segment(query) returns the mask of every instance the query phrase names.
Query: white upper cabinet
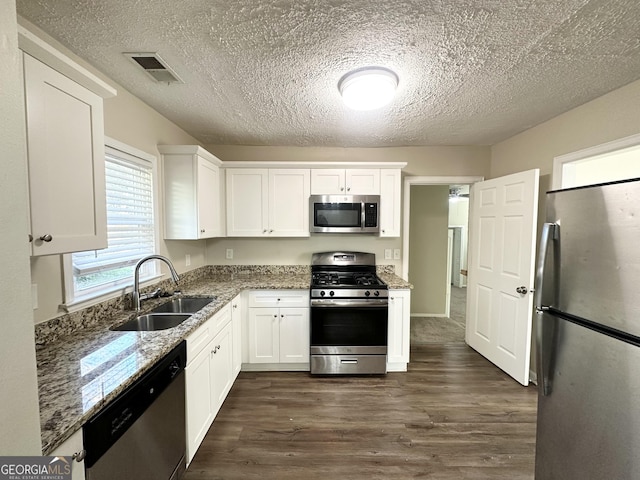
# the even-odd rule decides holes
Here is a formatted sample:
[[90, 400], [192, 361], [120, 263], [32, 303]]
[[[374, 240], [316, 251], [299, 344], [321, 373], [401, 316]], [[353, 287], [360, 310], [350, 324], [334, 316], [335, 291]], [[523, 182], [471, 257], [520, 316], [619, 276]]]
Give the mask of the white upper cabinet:
[[217, 237], [222, 236], [221, 219], [221, 210], [220, 167], [221, 161], [201, 147], [193, 145], [159, 145], [158, 148], [162, 155], [163, 161], [164, 189], [165, 239], [199, 239]]
[[310, 185], [310, 171], [306, 169], [269, 169], [269, 234], [276, 236], [309, 236], [309, 207]]
[[338, 194], [361, 195], [380, 195], [380, 169], [366, 169], [311, 169], [311, 194], [334, 195]]
[[23, 54], [24, 71], [27, 135], [32, 251], [34, 256], [99, 249], [107, 247], [105, 188], [103, 102], [101, 97], [29, 55]]
[[227, 236], [232, 237], [262, 236], [287, 237], [309, 236], [308, 204], [310, 192], [310, 174], [308, 169], [270, 169], [248, 168], [228, 168], [226, 173], [227, 217]]
[[23, 60], [27, 138], [29, 197], [32, 256], [36, 256], [99, 249], [107, 247], [103, 99], [117, 95], [115, 89], [23, 27], [18, 26], [18, 38]]
[[382, 169], [380, 176], [380, 237], [399, 237], [401, 229], [400, 225], [401, 213], [401, 169]]

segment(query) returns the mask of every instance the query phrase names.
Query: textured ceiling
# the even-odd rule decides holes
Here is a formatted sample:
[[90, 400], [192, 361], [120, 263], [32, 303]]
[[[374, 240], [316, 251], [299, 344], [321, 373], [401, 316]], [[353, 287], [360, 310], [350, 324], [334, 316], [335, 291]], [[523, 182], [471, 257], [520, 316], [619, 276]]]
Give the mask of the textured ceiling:
[[[358, 0], [350, 1], [328, 0], [190, 0], [17, 0], [18, 13], [72, 50], [205, 144], [332, 146], [483, 145], [497, 142], [605, 93], [640, 78], [640, 0]], [[337, 88], [338, 79], [349, 70], [368, 65], [386, 66], [397, 73], [401, 82], [393, 104], [372, 112], [353, 112], [342, 105]], [[158, 52], [186, 84], [158, 84], [121, 53], [134, 51]]]

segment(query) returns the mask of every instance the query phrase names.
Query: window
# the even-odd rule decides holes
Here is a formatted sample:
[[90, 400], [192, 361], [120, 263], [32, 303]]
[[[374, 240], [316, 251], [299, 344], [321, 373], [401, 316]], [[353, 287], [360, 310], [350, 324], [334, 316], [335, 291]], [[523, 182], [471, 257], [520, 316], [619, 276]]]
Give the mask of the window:
[[[65, 256], [65, 285], [67, 306], [76, 304], [120, 290], [132, 284], [134, 267], [142, 257], [156, 253], [156, 227], [154, 201], [155, 169], [155, 158], [115, 141], [109, 141], [105, 149], [106, 196], [108, 248], [100, 250], [73, 253]], [[153, 278], [157, 274], [155, 262], [147, 262], [140, 270], [140, 280]]]

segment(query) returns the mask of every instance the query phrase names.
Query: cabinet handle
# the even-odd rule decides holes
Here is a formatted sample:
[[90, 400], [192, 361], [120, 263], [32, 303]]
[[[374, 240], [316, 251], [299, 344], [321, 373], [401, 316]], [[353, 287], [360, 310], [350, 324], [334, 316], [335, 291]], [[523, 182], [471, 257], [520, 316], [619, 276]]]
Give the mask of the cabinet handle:
[[234, 304], [233, 307], [235, 310], [237, 308], [237, 304]]
[[280, 318], [284, 318], [284, 315], [283, 314], [279, 315], [282, 317]]
[[341, 186], [340, 191], [344, 191], [344, 187], [342, 187]]
[[34, 235], [30, 234], [29, 233], [28, 238], [29, 243], [31, 243], [33, 240], [33, 236]]
[[387, 231], [384, 229], [383, 228], [382, 233], [385, 233]]
[[273, 229], [271, 229], [270, 228], [269, 233], [273, 233]]
[[282, 300], [279, 298], [277, 298], [277, 301], [279, 302]]
[[73, 452], [72, 459], [75, 460], [77, 462], [82, 462], [86, 456], [86, 450], [84, 449], [78, 452], [74, 453]]
[[205, 233], [205, 229], [201, 229], [200, 231], [201, 233]]
[[277, 314], [274, 314], [273, 317], [276, 318], [277, 318]]
[[41, 236], [38, 238], [44, 242], [48, 242], [47, 243], [52, 241], [52, 237], [50, 234], [46, 234]]
[[347, 191], [350, 191], [352, 189], [349, 187], [347, 187]]
[[265, 229], [264, 228], [263, 233], [267, 233], [267, 229]]

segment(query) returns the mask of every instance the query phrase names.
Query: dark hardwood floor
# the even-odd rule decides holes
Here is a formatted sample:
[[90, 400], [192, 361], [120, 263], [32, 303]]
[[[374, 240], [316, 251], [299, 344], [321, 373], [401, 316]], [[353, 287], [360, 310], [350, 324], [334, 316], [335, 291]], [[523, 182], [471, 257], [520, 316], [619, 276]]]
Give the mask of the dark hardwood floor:
[[263, 480], [356, 479], [502, 479], [506, 480], [533, 479], [535, 441], [536, 391], [534, 386], [523, 387], [464, 344], [434, 345], [413, 348], [409, 373], [390, 373], [383, 377], [311, 377], [306, 373], [241, 373], [209, 432], [183, 479], [259, 479]]

